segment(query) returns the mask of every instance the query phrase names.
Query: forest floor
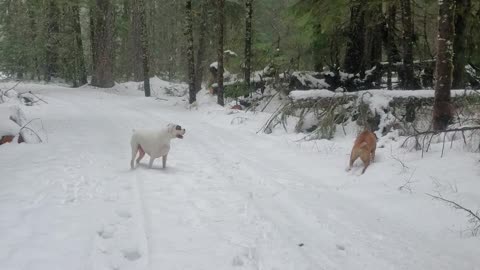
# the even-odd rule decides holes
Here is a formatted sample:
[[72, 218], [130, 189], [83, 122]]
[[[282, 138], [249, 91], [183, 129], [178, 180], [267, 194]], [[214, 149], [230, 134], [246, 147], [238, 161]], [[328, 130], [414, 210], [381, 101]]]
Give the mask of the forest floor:
[[[23, 108], [29, 118], [41, 118], [47, 139], [41, 144], [8, 144], [0, 147], [0, 270], [49, 270], [164, 269], [168, 270], [257, 269], [265, 270], [340, 269], [480, 269], [480, 236], [472, 236], [471, 224], [466, 214], [430, 197], [425, 193], [438, 194], [475, 211], [480, 209], [480, 155], [463, 150], [462, 143], [456, 143], [441, 157], [441, 143], [435, 144], [422, 158], [421, 153], [399, 147], [403, 140], [397, 139], [386, 142], [378, 149], [376, 162], [362, 176], [360, 163], [352, 172], [345, 172], [355, 132], [350, 132], [333, 140], [301, 141], [302, 135], [287, 133], [280, 128], [268, 135], [257, 132], [269, 117], [268, 113], [247, 113], [229, 110], [216, 106], [213, 98], [201, 91], [197, 108], [187, 109], [185, 97], [173, 97], [164, 93], [167, 83], [154, 79], [153, 87], [156, 98], [145, 98], [134, 83], [121, 84], [111, 89], [96, 89], [89, 87], [73, 89], [55, 85], [24, 83], [17, 86], [17, 92], [32, 91], [49, 103]], [[184, 140], [173, 140], [166, 170], [158, 160], [150, 171], [144, 163], [135, 170], [130, 170], [130, 138], [133, 128], [164, 127], [169, 121], [184, 126], [187, 131]], [[0, 88], [8, 88], [13, 83], [1, 83]]]

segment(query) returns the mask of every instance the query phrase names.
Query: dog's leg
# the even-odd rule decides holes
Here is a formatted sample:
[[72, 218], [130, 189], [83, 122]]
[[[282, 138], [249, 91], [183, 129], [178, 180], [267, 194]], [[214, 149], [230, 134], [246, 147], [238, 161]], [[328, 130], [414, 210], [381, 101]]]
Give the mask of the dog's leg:
[[366, 158], [363, 158], [362, 156], [362, 160], [363, 162], [365, 167], [364, 168], [362, 171], [362, 173], [363, 175], [370, 164], [370, 157]]
[[350, 171], [352, 168], [355, 161], [358, 157], [356, 152], [353, 150], [352, 150], [350, 158], [349, 167], [348, 166], [347, 171]]
[[140, 147], [139, 145], [138, 150], [140, 154], [137, 159], [136, 162], [137, 166], [138, 165], [145, 155], [145, 152], [141, 146]]
[[167, 156], [168, 155], [164, 155], [162, 158], [163, 169], [164, 168], [166, 168]]
[[131, 164], [131, 169], [135, 169], [134, 163], [136, 155], [137, 155], [138, 147], [138, 145], [132, 145], [132, 156], [130, 166]]
[[148, 167], [150, 170], [153, 166], [153, 163], [155, 159], [156, 158], [150, 157], [150, 159]]

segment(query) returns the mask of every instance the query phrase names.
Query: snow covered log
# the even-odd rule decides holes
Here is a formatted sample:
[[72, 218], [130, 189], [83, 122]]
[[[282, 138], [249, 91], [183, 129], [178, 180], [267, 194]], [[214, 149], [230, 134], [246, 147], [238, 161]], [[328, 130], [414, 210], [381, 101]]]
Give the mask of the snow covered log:
[[369, 70], [367, 70], [364, 75], [358, 74], [350, 74], [339, 71], [331, 72], [307, 72], [309, 71], [293, 72], [290, 77], [289, 86], [290, 91], [299, 90], [326, 89], [333, 91], [335, 91], [340, 88], [342, 92], [345, 91], [350, 92], [369, 89], [376, 89], [381, 87], [381, 80], [382, 76], [385, 71], [380, 64]]
[[[298, 121], [295, 128], [296, 132], [310, 132], [321, 128], [323, 130], [320, 138], [332, 138], [336, 125], [342, 125], [348, 122], [356, 122], [359, 126], [366, 127], [379, 132], [378, 134], [385, 135], [393, 130], [400, 129], [407, 135], [417, 129], [428, 128], [430, 121], [434, 99], [434, 90], [403, 91], [375, 90], [344, 93], [335, 93], [328, 90], [308, 90], [306, 91], [292, 91], [289, 96], [289, 100], [280, 111], [274, 114], [264, 128], [264, 132], [270, 132], [274, 126], [280, 123], [285, 125], [284, 121], [290, 117], [296, 117]], [[478, 116], [480, 109], [480, 96], [476, 91], [454, 90], [451, 95], [458, 114], [465, 118], [466, 115], [478, 121]]]

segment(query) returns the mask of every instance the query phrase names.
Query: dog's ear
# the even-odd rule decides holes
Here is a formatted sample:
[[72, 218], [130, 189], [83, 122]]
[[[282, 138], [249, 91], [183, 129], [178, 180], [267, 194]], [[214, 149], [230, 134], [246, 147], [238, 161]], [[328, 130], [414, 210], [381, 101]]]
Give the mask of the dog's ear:
[[180, 125], [176, 125], [175, 130], [181, 130], [182, 128]]

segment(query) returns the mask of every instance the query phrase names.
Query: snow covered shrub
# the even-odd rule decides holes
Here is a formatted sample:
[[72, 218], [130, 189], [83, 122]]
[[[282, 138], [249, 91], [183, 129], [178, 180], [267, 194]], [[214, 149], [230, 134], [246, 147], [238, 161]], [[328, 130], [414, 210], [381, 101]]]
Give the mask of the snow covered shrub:
[[235, 100], [237, 104], [238, 102], [238, 98], [249, 94], [249, 90], [247, 89], [247, 85], [243, 82], [238, 81], [232, 84], [225, 85], [224, 94], [226, 98], [231, 98]]
[[34, 126], [34, 120], [29, 121], [25, 113], [22, 108], [22, 106], [32, 106], [36, 104], [41, 100], [36, 96], [30, 92], [23, 93], [19, 93], [13, 89], [3, 91], [0, 91], [0, 138], [4, 136], [12, 136], [18, 138], [18, 139], [12, 141], [31, 143], [39, 143], [43, 141], [41, 137], [38, 135], [38, 131], [42, 129], [40, 126]]

